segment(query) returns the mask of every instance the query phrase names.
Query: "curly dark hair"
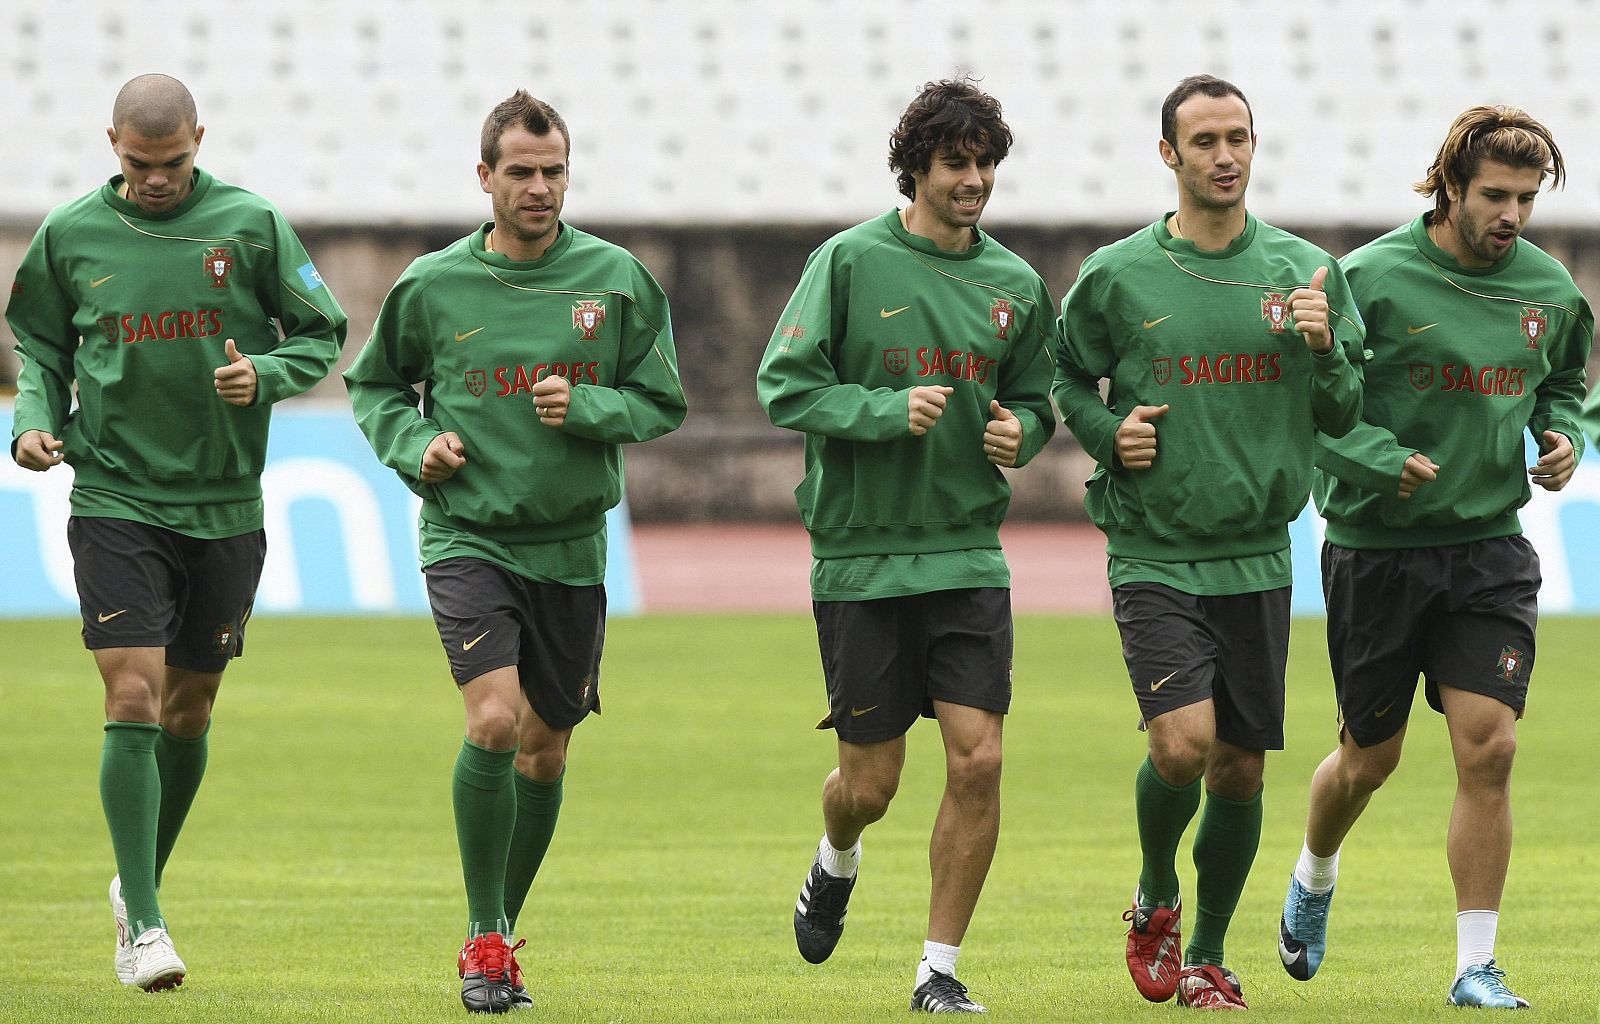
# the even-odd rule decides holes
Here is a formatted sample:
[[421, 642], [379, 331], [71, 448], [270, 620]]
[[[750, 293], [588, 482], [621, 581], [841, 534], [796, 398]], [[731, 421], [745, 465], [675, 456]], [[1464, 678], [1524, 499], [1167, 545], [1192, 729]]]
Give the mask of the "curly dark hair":
[[986, 162], [998, 164], [1006, 157], [1013, 142], [1012, 132], [1003, 119], [1000, 104], [992, 97], [978, 89], [970, 78], [927, 82], [904, 112], [890, 139], [889, 168], [897, 173], [898, 191], [908, 199], [915, 200], [915, 174], [928, 172], [937, 153], [942, 149], [976, 153]]

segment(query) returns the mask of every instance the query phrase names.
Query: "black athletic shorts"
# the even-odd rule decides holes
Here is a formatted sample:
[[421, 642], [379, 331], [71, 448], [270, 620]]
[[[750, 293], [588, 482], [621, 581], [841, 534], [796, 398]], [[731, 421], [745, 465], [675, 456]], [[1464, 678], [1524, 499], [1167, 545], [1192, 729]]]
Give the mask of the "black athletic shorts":
[[512, 666], [518, 667], [521, 690], [540, 719], [554, 731], [574, 727], [591, 711], [600, 713], [599, 686], [606, 611], [606, 593], [603, 585], [574, 586], [530, 580], [482, 558], [455, 557], [424, 567], [428, 594], [436, 625], [458, 687], [492, 670]]
[[904, 735], [919, 716], [934, 718], [933, 700], [1005, 713], [1010, 705], [1013, 638], [1009, 588], [966, 588], [866, 601], [813, 602], [830, 712], [817, 728], [835, 728], [841, 740], [853, 743], [879, 742]]
[[1113, 588], [1113, 612], [1122, 640], [1123, 654], [1141, 713], [1141, 727], [1159, 715], [1209, 699], [1214, 703], [1216, 738], [1250, 751], [1283, 749], [1284, 692], [1290, 616], [1290, 587], [1235, 595], [1196, 596], [1156, 583], [1139, 582]]
[[1372, 746], [1396, 735], [1408, 719], [1419, 675], [1425, 676], [1427, 703], [1440, 711], [1438, 687], [1444, 685], [1493, 697], [1522, 715], [1534, 661], [1540, 567], [1536, 551], [1526, 537], [1512, 536], [1449, 546], [1392, 550], [1359, 550], [1325, 543], [1322, 550], [1323, 585], [1328, 608], [1328, 644], [1342, 726], [1359, 746]]
[[245, 630], [265, 560], [266, 542], [263, 530], [223, 539], [199, 539], [132, 520], [71, 516], [67, 531], [79, 599], [84, 643], [89, 650], [130, 647], [164, 647], [166, 665], [196, 672], [221, 673], [231, 659], [243, 654]]

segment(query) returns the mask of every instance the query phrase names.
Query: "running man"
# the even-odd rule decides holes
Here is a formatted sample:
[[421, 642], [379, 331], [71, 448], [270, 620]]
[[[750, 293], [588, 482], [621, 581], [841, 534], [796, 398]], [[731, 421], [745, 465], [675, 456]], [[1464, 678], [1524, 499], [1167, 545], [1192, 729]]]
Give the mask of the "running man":
[[977, 226], [1013, 137], [997, 102], [965, 80], [928, 83], [905, 111], [891, 138], [889, 163], [909, 204], [837, 235], [812, 254], [766, 350], [759, 372], [758, 395], [774, 424], [806, 433], [805, 477], [795, 493], [814, 553], [811, 587], [830, 713], [821, 726], [838, 733], [838, 764], [823, 785], [824, 833], [798, 900], [793, 922], [799, 951], [812, 964], [825, 961], [838, 943], [860, 860], [862, 831], [885, 814], [899, 782], [909, 729], [921, 715], [939, 721], [948, 778], [930, 843], [932, 890], [926, 943], [913, 985], [911, 1010], [934, 1012], [985, 1012], [955, 977], [957, 956], [992, 859], [998, 837], [1002, 725], [1011, 697], [1012, 630], [1009, 569], [998, 536], [1011, 492], [1001, 468], [1025, 465], [1055, 430], [1049, 397], [1053, 303], [1039, 275]]
[[[1321, 439], [1315, 497], [1327, 523], [1322, 565], [1328, 609], [1328, 642], [1340, 714], [1339, 742], [1312, 779], [1305, 844], [1290, 880], [1281, 927], [1280, 955], [1290, 976], [1307, 981], [1322, 963], [1340, 848], [1373, 794], [1397, 767], [1420, 674], [1429, 704], [1445, 717], [1458, 777], [1446, 847], [1457, 903], [1457, 962], [1448, 998], [1453, 1005], [1513, 1008], [1529, 1004], [1509, 988], [1493, 956], [1499, 911], [1511, 850], [1510, 771], [1535, 656], [1539, 559], [1521, 531], [1517, 510], [1530, 499], [1530, 482], [1552, 492], [1566, 486], [1583, 451], [1581, 413], [1594, 319], [1566, 268], [1521, 236], [1543, 183], [1562, 184], [1565, 164], [1549, 130], [1516, 107], [1475, 106], [1456, 118], [1417, 192], [1434, 199], [1434, 209], [1350, 254], [1342, 263], [1368, 327], [1364, 421], [1342, 439]], [[1526, 431], [1541, 452], [1530, 468], [1524, 461]]]
[[[1137, 989], [1148, 1000], [1215, 1009], [1245, 1008], [1239, 979], [1224, 964], [1224, 938], [1259, 844], [1265, 751], [1281, 747], [1292, 569], [1287, 526], [1307, 505], [1316, 430], [1341, 436], [1360, 415], [1360, 382], [1345, 347], [1358, 351], [1363, 330], [1341, 272], [1327, 253], [1248, 214], [1244, 203], [1256, 142], [1250, 106], [1237, 86], [1206, 75], [1181, 81], [1163, 102], [1160, 154], [1178, 184], [1178, 210], [1088, 258], [1063, 305], [1055, 395], [1066, 423], [1098, 465], [1088, 484], [1086, 510], [1107, 536], [1113, 607], [1149, 750], [1134, 779], [1142, 868], [1130, 911], [1125, 959]], [[1180, 898], [1175, 856], [1183, 834], [1205, 796], [1194, 841], [1196, 925], [1180, 963]], [[1102, 377], [1112, 381], [1106, 400], [1097, 387]]]
[[498, 1013], [533, 1005], [510, 942], [521, 908], [557, 825], [569, 740], [575, 726], [599, 706], [599, 672], [605, 625], [606, 514], [623, 497], [622, 445], [661, 436], [681, 425], [687, 408], [677, 370], [666, 297], [648, 271], [625, 250], [561, 222], [572, 144], [566, 123], [551, 106], [520, 90], [494, 108], [483, 125], [477, 178], [492, 201], [493, 219], [445, 249], [416, 259], [390, 290], [365, 349], [345, 374], [357, 420], [380, 459], [422, 498], [419, 546], [431, 607], [465, 711], [465, 735], [453, 773], [453, 804], [467, 898], [467, 937], [458, 959], [462, 1002], [469, 1011]]
[[119, 981], [150, 991], [177, 987], [186, 975], [158, 901], [163, 872], [205, 772], [213, 706], [225, 666], [243, 653], [244, 635], [266, 552], [261, 481], [272, 405], [312, 387], [332, 370], [346, 333], [346, 319], [288, 222], [269, 202], [194, 166], [203, 133], [189, 89], [172, 77], [148, 73], [126, 83], [115, 100], [108, 136], [122, 170], [99, 189], [50, 212], [18, 269], [7, 314], [22, 362], [11, 453], [21, 467], [42, 472], [66, 462], [74, 472], [68, 529], [85, 640], [104, 682], [106, 719], [99, 786], [118, 870], [109, 892], [117, 933], [114, 964]]

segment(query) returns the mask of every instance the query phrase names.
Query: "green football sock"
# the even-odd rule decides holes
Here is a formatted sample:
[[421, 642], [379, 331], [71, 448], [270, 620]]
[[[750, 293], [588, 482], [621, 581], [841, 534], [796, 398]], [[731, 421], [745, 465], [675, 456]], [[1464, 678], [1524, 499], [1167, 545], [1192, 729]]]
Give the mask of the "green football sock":
[[1203, 786], [1199, 778], [1186, 786], [1175, 786], [1162, 779], [1147, 754], [1135, 776], [1135, 805], [1142, 856], [1142, 864], [1139, 885], [1142, 902], [1170, 907], [1177, 903], [1179, 885], [1175, 864], [1177, 849], [1184, 832], [1199, 806]]
[[469, 909], [469, 937], [488, 932], [508, 933], [510, 927], [504, 918], [507, 857], [517, 811], [512, 779], [515, 750], [489, 751], [465, 739], [454, 768], [452, 793], [458, 840]]
[[154, 878], [156, 832], [160, 801], [160, 782], [155, 753], [159, 726], [152, 723], [108, 722], [105, 727], [99, 782], [103, 808], [108, 825], [132, 938], [153, 927], [167, 927], [159, 909]]
[[210, 721], [198, 737], [184, 739], [161, 727], [155, 746], [155, 753], [161, 788], [155, 850], [155, 885], [159, 890], [164, 869], [203, 779], [208, 759], [208, 738]]
[[530, 888], [552, 839], [563, 798], [564, 771], [552, 782], [540, 782], [513, 771], [517, 805], [517, 815], [506, 869], [505, 886], [505, 916], [513, 931]]
[[1259, 790], [1251, 800], [1240, 802], [1207, 791], [1205, 808], [1198, 827], [1193, 852], [1197, 872], [1196, 887], [1196, 913], [1184, 964], [1223, 964], [1224, 939], [1258, 849], [1263, 819], [1263, 791]]

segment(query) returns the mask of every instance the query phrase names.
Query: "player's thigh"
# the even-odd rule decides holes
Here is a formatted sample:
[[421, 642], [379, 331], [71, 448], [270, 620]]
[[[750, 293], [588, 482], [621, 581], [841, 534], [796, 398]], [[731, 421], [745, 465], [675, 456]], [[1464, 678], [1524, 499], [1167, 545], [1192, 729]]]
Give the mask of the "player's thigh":
[[519, 662], [523, 690], [534, 713], [550, 730], [570, 730], [591, 712], [600, 713], [600, 669], [604, 643], [607, 600], [603, 584], [577, 586], [528, 580], [522, 583], [523, 640]]
[[812, 602], [830, 714], [817, 727], [835, 729], [841, 741], [856, 744], [873, 744], [903, 736], [927, 706], [924, 672], [925, 641], [920, 634], [920, 618], [913, 597], [896, 597], [862, 601], [820, 601]]
[[522, 642], [519, 583], [510, 571], [480, 558], [458, 557], [437, 561], [423, 568], [430, 607], [453, 679], [459, 687], [492, 671], [518, 666]]
[[1201, 604], [1218, 653], [1214, 691], [1215, 737], [1236, 748], [1251, 752], [1282, 749], [1291, 599], [1290, 587], [1248, 593], [1202, 597]]
[[[964, 588], [920, 594], [915, 600], [919, 608], [925, 642], [924, 667], [929, 704], [923, 712], [936, 711], [938, 701], [1004, 715], [1011, 703], [1014, 637], [1009, 588]], [[976, 720], [989, 722], [988, 728], [999, 728], [988, 716], [971, 716]], [[945, 716], [938, 716], [943, 730]]]
[[243, 654], [245, 633], [264, 565], [267, 544], [263, 529], [225, 539], [180, 538], [179, 547], [183, 555], [185, 593], [181, 607], [179, 632], [167, 648], [167, 663], [175, 668], [203, 674], [221, 674], [230, 660]]
[[1121, 638], [1122, 652], [1143, 722], [1148, 723], [1173, 712], [1212, 699], [1218, 647], [1206, 624], [1199, 598], [1163, 584], [1139, 582], [1119, 585], [1112, 590], [1113, 614]]
[[1437, 553], [1426, 549], [1378, 550], [1351, 549], [1325, 542], [1321, 556], [1327, 612], [1327, 640], [1341, 732], [1363, 749], [1384, 743], [1404, 731], [1412, 707], [1431, 621], [1449, 581]]
[[1527, 538], [1516, 536], [1481, 541], [1449, 548], [1450, 571], [1449, 609], [1434, 619], [1425, 639], [1423, 666], [1428, 682], [1428, 699], [1434, 708], [1444, 710], [1438, 690], [1440, 684], [1493, 698], [1509, 707], [1519, 717], [1524, 709], [1535, 660], [1538, 592], [1542, 581], [1538, 556]]
[[177, 533], [129, 520], [72, 516], [66, 529], [79, 599], [84, 645], [91, 650], [130, 648], [164, 648], [178, 633], [184, 574]]

